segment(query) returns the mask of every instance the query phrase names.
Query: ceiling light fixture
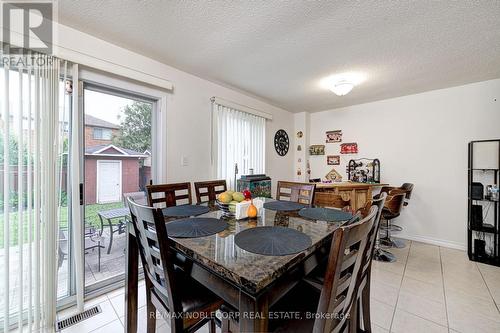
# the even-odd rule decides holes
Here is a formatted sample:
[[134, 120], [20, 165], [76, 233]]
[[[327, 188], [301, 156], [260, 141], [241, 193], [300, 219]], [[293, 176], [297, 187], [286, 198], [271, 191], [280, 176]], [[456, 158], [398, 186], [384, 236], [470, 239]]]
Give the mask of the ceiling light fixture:
[[330, 89], [333, 92], [337, 95], [339, 96], [343, 96], [348, 94], [354, 87], [354, 85], [353, 83], [346, 80], [341, 80], [333, 85]]
[[320, 81], [320, 85], [325, 89], [327, 89], [339, 96], [344, 96], [351, 92], [354, 87], [366, 80], [366, 75], [360, 73], [348, 72], [334, 75], [327, 77]]

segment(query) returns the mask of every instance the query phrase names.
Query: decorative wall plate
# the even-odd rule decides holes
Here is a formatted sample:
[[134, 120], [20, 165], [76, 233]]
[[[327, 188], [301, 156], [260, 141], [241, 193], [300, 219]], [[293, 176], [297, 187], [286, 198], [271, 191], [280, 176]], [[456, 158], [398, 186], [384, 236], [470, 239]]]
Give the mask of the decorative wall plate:
[[281, 129], [276, 132], [274, 139], [274, 144], [276, 152], [281, 156], [285, 156], [287, 153], [289, 149], [289, 139], [288, 135], [285, 130]]

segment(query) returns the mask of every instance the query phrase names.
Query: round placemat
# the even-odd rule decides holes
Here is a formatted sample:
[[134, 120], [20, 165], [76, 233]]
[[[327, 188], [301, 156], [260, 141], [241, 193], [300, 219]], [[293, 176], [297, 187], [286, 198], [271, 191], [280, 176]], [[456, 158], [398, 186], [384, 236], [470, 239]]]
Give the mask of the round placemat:
[[263, 226], [244, 230], [235, 235], [234, 241], [236, 245], [246, 251], [258, 254], [272, 256], [283, 256], [298, 253], [305, 250], [311, 246], [312, 242], [309, 236], [297, 230], [285, 227], [273, 226]]
[[165, 208], [162, 210], [165, 217], [186, 217], [195, 216], [207, 213], [210, 211], [210, 208], [206, 206], [196, 205], [183, 205], [179, 206], [174, 206]]
[[303, 217], [309, 219], [325, 221], [332, 222], [339, 222], [346, 221], [353, 217], [351, 213], [339, 210], [324, 208], [319, 207], [317, 208], [305, 208], [299, 211], [298, 214]]
[[268, 202], [264, 203], [263, 208], [278, 211], [293, 211], [301, 209], [307, 207], [307, 205], [295, 202], [285, 201], [270, 201], [272, 202]]
[[182, 219], [171, 222], [166, 225], [168, 236], [176, 238], [192, 238], [203, 237], [215, 234], [224, 230], [228, 227], [228, 224], [224, 221], [214, 218], [185, 218], [187, 219]]

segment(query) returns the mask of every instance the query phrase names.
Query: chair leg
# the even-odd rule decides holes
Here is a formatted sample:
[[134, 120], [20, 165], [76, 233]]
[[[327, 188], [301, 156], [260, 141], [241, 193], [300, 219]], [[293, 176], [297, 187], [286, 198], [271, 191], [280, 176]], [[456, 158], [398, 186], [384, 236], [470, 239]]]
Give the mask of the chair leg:
[[147, 293], [147, 333], [155, 333], [156, 331], [156, 309], [152, 302], [151, 301], [151, 297], [148, 291]]
[[367, 333], [371, 333], [371, 327], [370, 306], [370, 285], [371, 283], [369, 278], [362, 292], [360, 314], [362, 314], [363, 322], [363, 331]]
[[380, 237], [378, 234], [376, 239], [374, 252], [373, 256], [373, 260], [384, 262], [395, 262], [396, 258], [393, 254], [388, 251], [384, 250], [380, 248]]
[[223, 317], [221, 320], [221, 332], [224, 333], [228, 333], [230, 332], [229, 327], [229, 319]]
[[355, 304], [352, 307], [351, 313], [349, 314], [350, 316], [348, 320], [348, 332], [351, 333], [356, 333], [359, 331], [358, 320], [359, 310], [357, 304]]
[[216, 326], [215, 319], [212, 318], [209, 323], [209, 333], [216, 333]]

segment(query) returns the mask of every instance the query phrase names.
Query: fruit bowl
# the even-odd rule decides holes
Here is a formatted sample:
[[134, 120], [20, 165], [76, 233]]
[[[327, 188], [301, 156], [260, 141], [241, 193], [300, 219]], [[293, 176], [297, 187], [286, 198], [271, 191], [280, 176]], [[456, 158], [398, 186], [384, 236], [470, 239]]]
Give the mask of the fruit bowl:
[[224, 203], [218, 200], [216, 200], [216, 205], [220, 211], [221, 211], [223, 216], [232, 217], [236, 216], [235, 215], [235, 212], [230, 210], [230, 206], [235, 204], [228, 203]]

